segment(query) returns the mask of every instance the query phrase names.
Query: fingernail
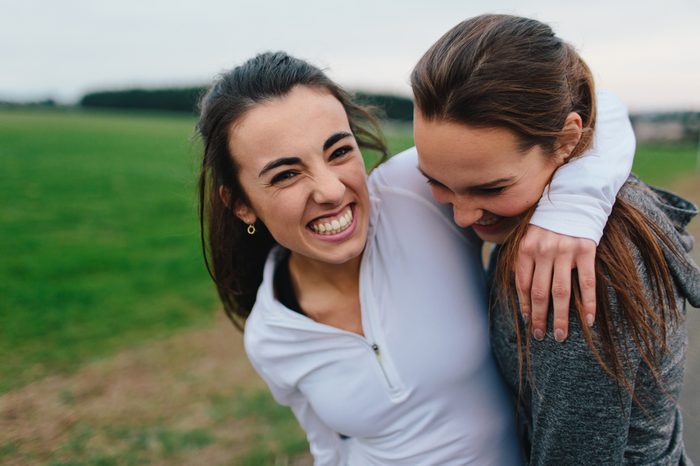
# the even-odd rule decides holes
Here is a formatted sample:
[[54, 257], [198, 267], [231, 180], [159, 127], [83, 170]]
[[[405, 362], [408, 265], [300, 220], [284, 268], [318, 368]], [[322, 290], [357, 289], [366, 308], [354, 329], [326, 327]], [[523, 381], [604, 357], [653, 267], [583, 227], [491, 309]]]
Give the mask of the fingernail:
[[540, 329], [535, 329], [534, 332], [534, 336], [536, 340], [541, 341], [544, 339], [544, 332]]
[[586, 320], [589, 327], [592, 327], [594, 323], [594, 316], [591, 314], [587, 314], [586, 316]]
[[527, 324], [529, 323], [529, 315], [527, 314], [522, 314], [523, 319], [526, 325]]
[[563, 342], [565, 338], [565, 335], [563, 330], [561, 329], [555, 329], [554, 333], [555, 339], [558, 342]]

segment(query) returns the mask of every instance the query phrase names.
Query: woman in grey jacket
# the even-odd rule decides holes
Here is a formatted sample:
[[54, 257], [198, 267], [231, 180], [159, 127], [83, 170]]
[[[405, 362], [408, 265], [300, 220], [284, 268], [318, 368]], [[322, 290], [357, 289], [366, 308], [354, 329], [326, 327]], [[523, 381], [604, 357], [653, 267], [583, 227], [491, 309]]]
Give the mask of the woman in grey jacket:
[[[573, 48], [554, 35], [549, 27], [535, 20], [502, 15], [484, 15], [460, 23], [437, 41], [418, 63], [411, 77], [416, 105], [414, 132], [420, 167], [432, 188], [436, 200], [453, 205], [455, 220], [462, 226], [471, 226], [482, 239], [498, 244], [491, 265], [491, 322], [492, 346], [499, 365], [518, 402], [518, 418], [528, 464], [689, 464], [683, 445], [681, 415], [676, 403], [681, 389], [686, 351], [685, 300], [700, 306], [700, 272], [688, 254], [692, 241], [683, 229], [696, 212], [696, 207], [672, 194], [652, 189], [633, 177], [623, 186], [597, 249], [596, 266], [598, 319], [592, 328], [586, 323], [580, 298], [574, 299], [569, 339], [559, 346], [560, 335], [535, 333], [536, 341], [528, 339], [528, 322], [519, 315], [512, 274], [523, 232], [536, 204], [556, 170], [590, 146], [595, 124], [595, 93], [591, 72]], [[553, 294], [570, 293], [554, 281]]]

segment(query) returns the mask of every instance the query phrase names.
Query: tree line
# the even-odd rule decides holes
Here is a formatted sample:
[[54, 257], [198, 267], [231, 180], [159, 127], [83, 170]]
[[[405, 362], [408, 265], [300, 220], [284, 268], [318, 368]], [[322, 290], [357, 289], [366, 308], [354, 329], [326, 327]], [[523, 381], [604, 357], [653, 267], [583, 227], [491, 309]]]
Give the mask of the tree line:
[[[154, 89], [134, 89], [103, 91], [88, 93], [81, 98], [79, 105], [88, 108], [170, 111], [197, 114], [197, 102], [207, 89], [203, 87], [188, 87], [186, 88]], [[358, 92], [354, 95], [358, 101], [376, 108], [379, 118], [411, 122], [413, 117], [413, 104], [410, 98], [393, 95]]]

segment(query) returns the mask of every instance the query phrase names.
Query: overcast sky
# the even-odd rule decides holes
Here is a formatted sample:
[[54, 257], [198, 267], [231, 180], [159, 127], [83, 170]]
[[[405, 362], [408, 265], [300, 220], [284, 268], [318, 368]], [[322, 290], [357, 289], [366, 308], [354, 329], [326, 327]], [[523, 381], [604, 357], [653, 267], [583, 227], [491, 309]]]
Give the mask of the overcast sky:
[[402, 0], [290, 1], [178, 0], [0, 0], [0, 100], [44, 99], [49, 97], [72, 103], [87, 91], [114, 88], [196, 85], [208, 83], [215, 74], [237, 64], [256, 53], [268, 50], [284, 50], [328, 69], [329, 75], [350, 89], [386, 91], [410, 96], [408, 77], [413, 65], [433, 42], [457, 22], [468, 17], [489, 12], [508, 13], [533, 17], [550, 24], [560, 36], [574, 44], [593, 70], [599, 84], [616, 91], [633, 110], [700, 110], [700, 0], [669, 0], [648, 2], [631, 0], [490, 0]]

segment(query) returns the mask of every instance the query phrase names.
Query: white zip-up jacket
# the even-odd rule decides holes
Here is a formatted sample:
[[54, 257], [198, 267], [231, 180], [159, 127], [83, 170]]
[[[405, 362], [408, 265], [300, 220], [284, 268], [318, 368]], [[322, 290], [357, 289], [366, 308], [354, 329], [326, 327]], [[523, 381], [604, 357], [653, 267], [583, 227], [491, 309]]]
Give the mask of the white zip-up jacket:
[[[274, 269], [282, 251], [279, 247], [270, 252], [256, 303], [246, 324], [244, 341], [247, 355], [279, 403], [290, 406], [306, 433], [316, 465], [520, 465], [521, 458], [514, 427], [513, 407], [489, 348], [486, 285], [481, 259], [481, 242], [470, 229], [461, 229], [452, 224], [450, 207], [436, 204], [422, 175], [417, 170], [417, 156], [414, 148], [392, 158], [372, 173], [368, 182], [371, 200], [370, 227], [360, 270], [360, 296], [363, 336], [319, 323], [287, 308], [276, 300], [273, 288]], [[596, 231], [595, 222], [587, 217], [599, 215], [600, 204], [609, 209], [630, 168], [635, 141], [624, 109], [617, 100], [599, 97], [601, 117], [594, 146], [613, 162], [596, 155], [571, 162], [596, 173], [586, 191], [595, 196], [590, 208], [597, 211], [576, 219]], [[550, 200], [556, 208], [557, 192], [552, 189]]]

